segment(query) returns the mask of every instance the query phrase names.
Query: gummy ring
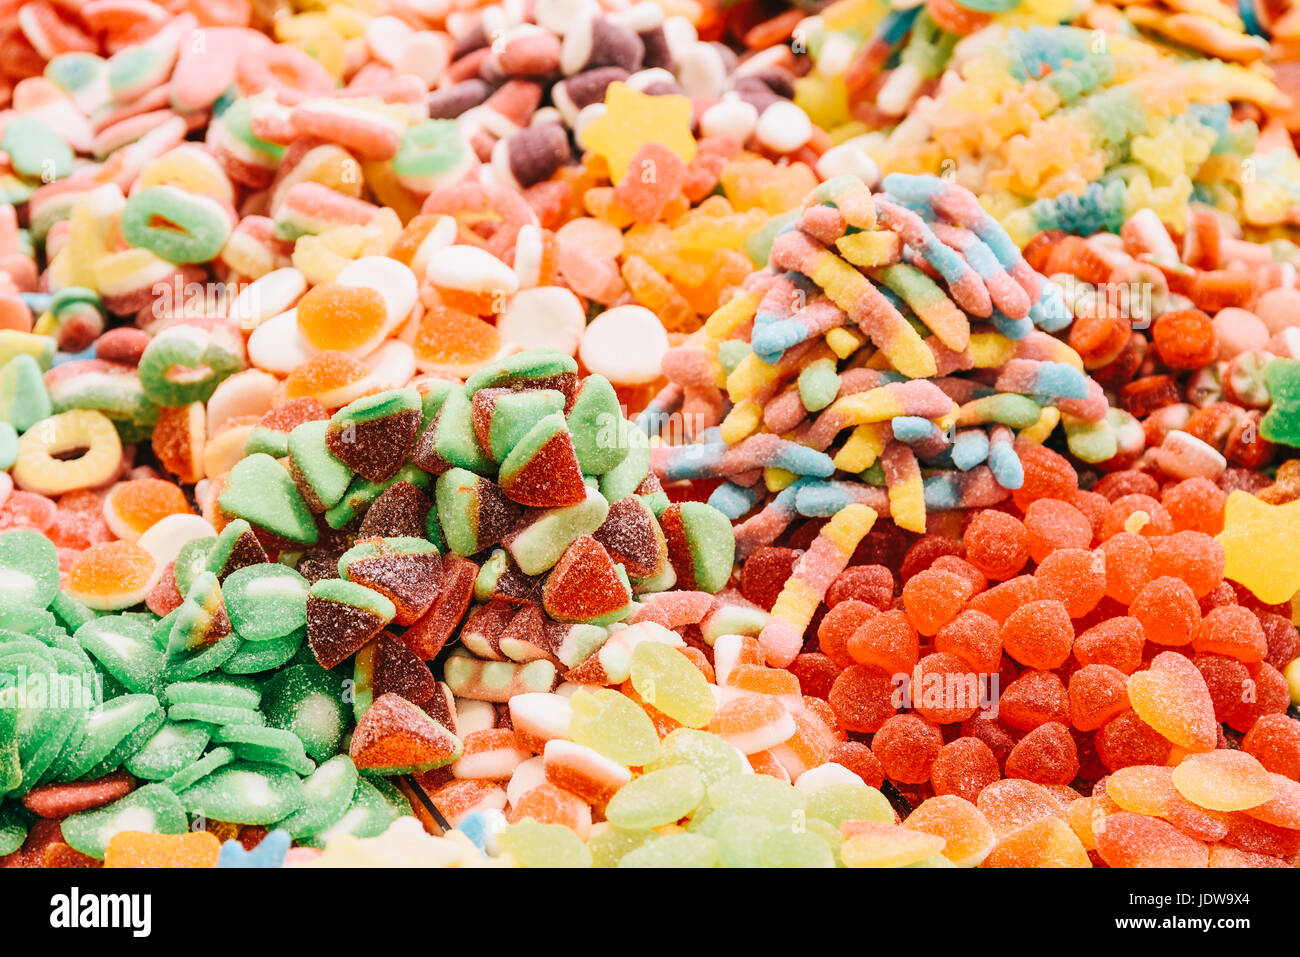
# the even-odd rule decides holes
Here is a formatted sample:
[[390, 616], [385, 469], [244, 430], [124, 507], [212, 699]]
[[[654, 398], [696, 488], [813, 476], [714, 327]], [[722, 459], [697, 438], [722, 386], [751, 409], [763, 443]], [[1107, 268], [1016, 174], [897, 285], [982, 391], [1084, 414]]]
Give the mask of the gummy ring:
[[216, 327], [209, 331], [192, 324], [178, 324], [164, 329], [152, 340], [142, 356], [138, 367], [140, 380], [146, 395], [157, 404], [166, 407], [183, 406], [196, 401], [206, 401], [222, 380], [244, 368], [238, 344], [226, 330]]
[[[15, 481], [23, 490], [51, 495], [102, 485], [118, 471], [122, 457], [122, 447], [117, 431], [108, 417], [95, 410], [76, 409], [50, 417], [39, 422], [20, 437], [17, 458], [11, 471]], [[78, 450], [83, 450], [79, 456], [69, 457]]]
[[437, 189], [428, 196], [420, 211], [425, 214], [446, 214], [456, 218], [459, 228], [458, 241], [482, 248], [503, 259], [512, 246], [519, 231], [524, 225], [538, 225], [536, 215], [521, 194], [507, 188], [490, 186], [474, 182], [462, 182], [453, 186]]
[[231, 214], [221, 201], [213, 197], [189, 192], [175, 186], [163, 185], [146, 188], [131, 196], [122, 211], [120, 227], [124, 238], [134, 247], [147, 249], [162, 258], [175, 263], [196, 263], [212, 261], [221, 252], [234, 226]]
[[235, 77], [238, 88], [247, 95], [264, 90], [271, 90], [279, 101], [287, 105], [294, 105], [309, 98], [328, 94], [334, 87], [334, 80], [322, 65], [301, 49], [287, 44], [277, 44], [269, 47], [260, 45], [250, 48], [237, 64]]
[[390, 163], [401, 185], [417, 192], [429, 192], [445, 182], [453, 182], [475, 165], [473, 155], [462, 134], [460, 125], [455, 120], [427, 120], [405, 131], [399, 150]]

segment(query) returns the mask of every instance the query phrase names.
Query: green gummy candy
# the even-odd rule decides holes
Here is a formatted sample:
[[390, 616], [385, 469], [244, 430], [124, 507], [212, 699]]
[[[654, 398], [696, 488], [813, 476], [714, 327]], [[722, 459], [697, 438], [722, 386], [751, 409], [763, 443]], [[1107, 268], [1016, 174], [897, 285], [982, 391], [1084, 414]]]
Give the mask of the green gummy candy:
[[[77, 748], [64, 759], [59, 777], [70, 782], [87, 776], [91, 769], [108, 761], [121, 744], [134, 745], [131, 754], [145, 743], [161, 726], [165, 717], [161, 705], [156, 697], [150, 694], [130, 694], [109, 700], [91, 712]], [[120, 764], [120, 759], [117, 764], [102, 773], [107, 773]]]
[[[25, 432], [38, 422], [50, 416], [53, 411], [52, 402], [44, 383], [42, 369], [34, 356], [23, 354], [14, 357], [0, 369], [0, 422], [9, 423], [17, 433]], [[12, 458], [6, 464], [2, 449], [0, 451], [0, 467], [7, 468], [12, 464]]]
[[609, 501], [601, 494], [588, 487], [585, 499], [574, 505], [529, 512], [530, 522], [508, 537], [504, 545], [523, 574], [538, 575], [554, 566], [571, 543], [582, 535], [590, 535], [603, 524], [609, 513]]
[[770, 614], [761, 608], [737, 604], [724, 604], [709, 615], [702, 624], [701, 631], [704, 641], [712, 647], [718, 637], [727, 634], [736, 634], [744, 636], [758, 636], [770, 618]]
[[303, 784], [304, 806], [277, 824], [296, 839], [324, 831], [338, 823], [349, 809], [358, 785], [359, 775], [349, 755], [339, 755], [321, 764]]
[[462, 387], [451, 381], [440, 379], [427, 380], [421, 387], [425, 390], [421, 396], [422, 417], [420, 427], [421, 435], [427, 429], [440, 410], [448, 395], [454, 392], [462, 391]]
[[635, 425], [620, 418], [617, 428], [619, 445], [626, 448], [626, 454], [619, 463], [600, 476], [600, 491], [611, 504], [633, 494], [650, 473], [650, 463], [651, 459], [649, 438]]
[[498, 838], [499, 845], [502, 851], [511, 855], [524, 867], [543, 868], [587, 868], [593, 865], [592, 852], [571, 829], [559, 824], [542, 824], [531, 818], [526, 818], [502, 830]]
[[441, 474], [436, 482], [435, 497], [438, 522], [450, 550], [462, 556], [472, 555], [496, 543], [515, 521], [520, 512], [519, 507], [507, 500], [503, 491], [495, 483], [464, 468], [456, 467]]
[[475, 163], [456, 121], [448, 119], [428, 119], [410, 127], [404, 132], [399, 149], [391, 161], [392, 170], [400, 177], [430, 180], [438, 177], [460, 175], [455, 172]]
[[716, 704], [713, 694], [705, 677], [687, 657], [671, 646], [653, 641], [642, 641], [633, 651], [630, 667], [630, 678], [634, 688], [643, 700], [687, 728], [700, 728], [707, 724], [714, 715]]
[[325, 439], [329, 424], [328, 420], [315, 420], [298, 425], [289, 433], [287, 447], [291, 474], [317, 501], [322, 511], [336, 505], [347, 490], [353, 476], [351, 469], [328, 450]]
[[689, 728], [677, 728], [663, 738], [661, 756], [647, 767], [647, 771], [678, 765], [689, 765], [698, 772], [706, 788], [718, 781], [731, 776], [746, 773], [747, 762], [739, 750], [723, 739], [709, 733]]
[[720, 865], [727, 868], [755, 868], [760, 866], [760, 846], [765, 835], [775, 829], [773, 825], [762, 818], [728, 809], [721, 809], [709, 814], [698, 827], [692, 827], [691, 832], [716, 840]]
[[168, 710], [168, 718], [173, 721], [195, 721], [214, 726], [255, 724], [264, 722], [265, 718], [260, 712], [245, 708], [190, 702], [172, 705]]
[[219, 497], [220, 508], [228, 515], [245, 519], [252, 524], [294, 542], [306, 545], [316, 544], [318, 532], [312, 515], [293, 480], [281, 465], [268, 455], [259, 453], [243, 459], [230, 471], [226, 487]]
[[833, 359], [823, 359], [806, 366], [800, 373], [797, 380], [797, 386], [801, 401], [807, 411], [814, 412], [824, 409], [837, 397], [840, 386], [840, 378], [836, 371], [836, 365]]
[[59, 572], [57, 551], [53, 543], [39, 533], [24, 529], [0, 532], [0, 607], [25, 606], [43, 610], [59, 592]]
[[215, 545], [217, 538], [209, 536], [191, 540], [182, 545], [176, 558], [173, 572], [177, 589], [184, 596], [189, 590], [197, 576], [207, 569], [208, 555]]
[[724, 374], [730, 375], [745, 357], [751, 353], [752, 349], [749, 344], [740, 340], [727, 340], [718, 345], [718, 360]]
[[97, 614], [75, 598], [64, 592], [58, 592], [48, 607], [61, 626], [71, 634], [75, 634], [80, 627], [96, 619]]
[[552, 414], [563, 413], [565, 396], [557, 390], [531, 390], [497, 396], [492, 405], [488, 429], [489, 443], [487, 451], [494, 460], [502, 463], [509, 454], [539, 421]]
[[259, 453], [267, 454], [274, 458], [281, 458], [288, 454], [288, 434], [278, 430], [263, 426], [254, 428], [249, 434], [244, 444], [243, 451], [244, 456]]
[[229, 764], [234, 760], [234, 752], [227, 748], [219, 747], [211, 750], [200, 758], [161, 782], [163, 786], [176, 794], [183, 792], [208, 775]]
[[236, 652], [221, 665], [221, 670], [228, 674], [237, 675], [253, 674], [278, 668], [293, 659], [306, 638], [306, 626], [280, 638], [261, 641], [251, 641], [242, 643]]
[[338, 820], [320, 831], [303, 837], [299, 842], [305, 846], [323, 848], [331, 838], [342, 835], [349, 835], [362, 839], [381, 835], [401, 813], [393, 800], [385, 793], [378, 780], [372, 781], [362, 776], [358, 776], [349, 806]]
[[583, 380], [567, 418], [567, 423], [582, 472], [586, 475], [600, 476], [618, 466], [628, 455], [622, 412], [617, 395], [611, 383], [603, 375], [593, 374]]
[[[204, 263], [215, 259], [227, 241], [232, 226], [228, 215], [216, 201], [201, 196], [190, 196], [173, 186], [154, 186], [132, 192], [121, 212], [120, 227], [124, 239], [134, 247], [147, 249], [162, 258], [174, 263]], [[129, 55], [133, 48], [128, 48], [122, 52]]]
[[1259, 430], [1261, 437], [1270, 442], [1292, 446], [1300, 446], [1300, 360], [1278, 357], [1268, 364], [1265, 370], [1265, 380], [1272, 404], [1261, 420]]
[[660, 740], [648, 715], [635, 702], [618, 692], [608, 689], [582, 688], [569, 699], [573, 711], [569, 733], [574, 742], [590, 747], [603, 755], [627, 766], [645, 766], [657, 760], [661, 753]]
[[296, 773], [278, 765], [236, 761], [211, 772], [178, 795], [186, 810], [212, 820], [249, 825], [270, 825], [301, 808], [305, 801], [302, 783]]
[[[537, 457], [548, 454], [548, 447], [559, 436], [568, 436], [567, 426], [563, 415], [557, 411], [543, 416], [534, 422], [525, 435], [518, 441], [501, 462], [497, 480], [508, 496], [512, 494], [512, 487], [518, 479], [536, 468], [535, 462], [540, 461]], [[573, 460], [569, 459], [567, 464], [571, 474]], [[563, 475], [556, 475], [558, 481]], [[519, 500], [527, 502], [527, 498]]]
[[124, 762], [125, 769], [135, 777], [150, 781], [161, 781], [172, 776], [199, 759], [210, 740], [210, 732], [207, 726], [198, 722], [182, 722], [168, 721], [162, 725], [138, 751]]
[[339, 751], [349, 719], [342, 681], [313, 663], [293, 665], [275, 674], [263, 687], [263, 709], [269, 726], [293, 732], [303, 743], [306, 753], [317, 762], [326, 761]]
[[73, 171], [74, 155], [71, 149], [56, 132], [35, 116], [19, 113], [10, 118], [6, 124], [3, 137], [0, 141], [0, 149], [8, 154], [14, 170], [24, 177], [47, 183], [70, 176]]
[[577, 363], [574, 358], [552, 350], [534, 349], [518, 353], [493, 362], [482, 368], [466, 381], [465, 392], [470, 396], [480, 389], [496, 387], [509, 387], [517, 383], [548, 379], [567, 374], [577, 374]]
[[[670, 556], [680, 581], [690, 582], [685, 587], [716, 593], [724, 587], [732, 574], [735, 558], [735, 534], [730, 521], [720, 510], [701, 502], [687, 502], [668, 508], [660, 518], [669, 546]], [[688, 565], [689, 577], [684, 574], [683, 565]]]
[[[23, 817], [19, 813], [16, 805], [6, 806], [0, 803], [0, 857], [4, 857], [18, 850], [25, 841], [28, 829]], [[3, 792], [3, 784], [0, 782], [0, 792]]]
[[619, 860], [628, 853], [647, 842], [659, 838], [657, 832], [648, 829], [628, 830], [609, 825], [593, 831], [592, 837], [588, 840], [587, 845], [593, 856], [593, 866], [597, 868], [617, 868]]
[[689, 833], [675, 833], [647, 842], [621, 858], [619, 868], [712, 868], [718, 866], [718, 847], [715, 841], [702, 835]]
[[863, 783], [842, 783], [828, 785], [818, 789], [807, 797], [806, 812], [809, 817], [825, 821], [838, 829], [847, 820], [863, 820], [881, 823], [892, 823], [895, 818], [893, 808], [882, 792]]
[[18, 713], [15, 701], [8, 700], [12, 693], [0, 685], [0, 796], [18, 787], [22, 782], [22, 773], [17, 734], [17, 725]]
[[18, 434], [13, 425], [0, 420], [0, 470], [8, 470], [16, 460], [18, 452]]
[[164, 698], [171, 707], [180, 704], [197, 704], [214, 705], [229, 708], [257, 709], [261, 700], [260, 687], [250, 679], [222, 676], [216, 676], [187, 681], [179, 681], [167, 685], [164, 692]]
[[[452, 466], [484, 473], [492, 471], [493, 464], [486, 456], [478, 443], [473, 427], [473, 413], [471, 403], [464, 390], [456, 390], [446, 395], [432, 428], [431, 442], [434, 455]], [[422, 438], [421, 445], [426, 445]]]
[[616, 826], [629, 829], [658, 827], [675, 822], [691, 813], [705, 797], [705, 786], [698, 771], [688, 764], [679, 764], [648, 772], [634, 779], [616, 792], [609, 802], [605, 812], [607, 820]]
[[731, 776], [714, 782], [707, 789], [707, 803], [712, 808], [728, 808], [765, 819], [775, 826], [790, 828], [805, 812], [806, 796], [790, 785], [769, 776], [751, 773]]
[[213, 741], [231, 748], [239, 759], [255, 762], [283, 766], [302, 775], [310, 775], [316, 766], [306, 756], [301, 740], [290, 731], [255, 724], [251, 725], [225, 725], [213, 731]]
[[124, 831], [138, 831], [163, 834], [182, 834], [188, 830], [188, 820], [182, 803], [171, 790], [161, 785], [149, 784], [104, 807], [71, 815], [62, 822], [63, 839], [70, 846], [84, 854], [100, 860], [104, 858], [108, 843], [115, 834]]
[[307, 580], [295, 570], [276, 563], [264, 563], [241, 568], [230, 574], [223, 583], [226, 610], [233, 628], [245, 642], [261, 642], [285, 637], [306, 625], [306, 603], [309, 587]]
[[827, 841], [813, 831], [774, 827], [759, 840], [757, 866], [765, 868], [835, 868], [835, 857]]

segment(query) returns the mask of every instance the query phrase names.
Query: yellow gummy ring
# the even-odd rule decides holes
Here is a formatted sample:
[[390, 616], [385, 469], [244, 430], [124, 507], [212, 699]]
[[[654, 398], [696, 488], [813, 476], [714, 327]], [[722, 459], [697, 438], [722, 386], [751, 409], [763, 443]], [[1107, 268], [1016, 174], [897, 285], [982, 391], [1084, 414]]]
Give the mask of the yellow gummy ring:
[[121, 462], [122, 450], [118, 433], [110, 419], [98, 411], [78, 409], [52, 416], [39, 422], [21, 436], [18, 443], [18, 453], [12, 471], [13, 478], [22, 489], [46, 495], [55, 495], [101, 485], [114, 476]]

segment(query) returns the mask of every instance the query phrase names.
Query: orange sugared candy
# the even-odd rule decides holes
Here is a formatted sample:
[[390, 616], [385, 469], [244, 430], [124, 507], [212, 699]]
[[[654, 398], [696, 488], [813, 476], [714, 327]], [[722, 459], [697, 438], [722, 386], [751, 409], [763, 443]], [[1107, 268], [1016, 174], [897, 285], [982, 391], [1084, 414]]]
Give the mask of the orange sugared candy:
[[105, 868], [215, 868], [222, 843], [214, 834], [202, 830], [178, 834], [158, 834], [125, 830], [114, 835], [108, 842], [104, 862]]
[[297, 305], [298, 325], [304, 339], [314, 347], [321, 350], [349, 351], [361, 347], [376, 337], [382, 330], [387, 318], [387, 308], [383, 297], [379, 291], [370, 287], [323, 283], [307, 291]]
[[158, 521], [172, 514], [186, 514], [192, 511], [181, 489], [173, 483], [155, 479], [135, 479], [115, 485], [105, 497], [103, 505], [104, 516], [110, 528], [117, 537], [126, 541], [134, 541]]
[[132, 543], [121, 541], [112, 541], [94, 545], [79, 556], [66, 576], [63, 586], [68, 593], [95, 610], [115, 610], [129, 607], [142, 601], [152, 585], [157, 563], [150, 554]]

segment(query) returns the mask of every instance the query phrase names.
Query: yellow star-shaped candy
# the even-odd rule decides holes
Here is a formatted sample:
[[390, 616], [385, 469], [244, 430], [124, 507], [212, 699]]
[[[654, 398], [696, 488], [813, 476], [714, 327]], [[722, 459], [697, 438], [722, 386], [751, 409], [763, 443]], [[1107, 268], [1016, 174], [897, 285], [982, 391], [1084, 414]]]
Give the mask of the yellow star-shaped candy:
[[692, 103], [687, 97], [679, 95], [652, 96], [641, 93], [621, 82], [614, 82], [607, 88], [605, 100], [606, 111], [586, 127], [582, 134], [582, 145], [605, 159], [610, 169], [612, 181], [616, 184], [627, 175], [631, 161], [639, 149], [647, 142], [658, 142], [678, 155], [684, 162], [689, 163], [696, 155], [697, 145], [691, 131]]
[[1288, 603], [1300, 588], [1300, 500], [1280, 505], [1269, 504], [1239, 489], [1227, 497], [1223, 532], [1216, 537], [1225, 550], [1226, 563], [1224, 576], [1243, 585], [1262, 601], [1271, 604]]

